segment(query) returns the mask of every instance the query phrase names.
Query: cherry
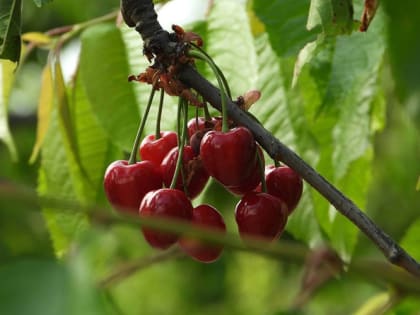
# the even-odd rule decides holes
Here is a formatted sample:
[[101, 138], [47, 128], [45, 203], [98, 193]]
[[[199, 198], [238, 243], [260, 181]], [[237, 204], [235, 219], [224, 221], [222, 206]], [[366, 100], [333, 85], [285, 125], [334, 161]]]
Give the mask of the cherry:
[[235, 213], [235, 217], [240, 235], [243, 239], [250, 236], [259, 237], [271, 241], [279, 237], [283, 231], [287, 221], [287, 214], [288, 210], [285, 202], [278, 198], [266, 193], [249, 192], [243, 196], [236, 206]]
[[149, 135], [144, 138], [140, 144], [139, 153], [142, 160], [147, 160], [151, 161], [157, 165], [161, 165], [160, 164], [168, 152], [173, 148], [177, 146], [177, 134], [172, 131], [164, 131], [160, 133], [161, 138], [156, 139], [155, 135]]
[[[166, 188], [162, 188], [148, 193], [144, 196], [139, 208], [139, 213], [140, 217], [152, 217], [171, 218], [177, 220], [185, 220], [187, 221], [191, 220], [193, 208], [191, 202], [183, 192], [179, 190]], [[171, 233], [159, 231], [150, 228], [142, 227], [141, 229], [146, 241], [154, 248], [165, 249], [169, 247], [178, 240], [178, 235]]]
[[207, 120], [203, 117], [195, 117], [191, 119], [190, 119], [187, 124], [188, 132], [188, 137], [191, 138], [195, 132], [199, 131], [212, 130], [215, 126], [219, 126], [219, 130], [220, 129], [221, 123], [221, 118], [219, 117], [211, 117], [211, 120]]
[[256, 144], [252, 134], [246, 127], [237, 127], [225, 132], [210, 130], [202, 139], [200, 147], [200, 153], [204, 166], [209, 174], [225, 186], [238, 186], [250, 176], [254, 169], [256, 161]]
[[287, 204], [288, 208], [289, 214], [295, 209], [301, 197], [303, 189], [303, 182], [300, 176], [292, 169], [286, 166], [278, 167], [276, 168], [272, 166], [266, 169], [266, 177], [267, 193], [268, 193], [281, 199]]
[[159, 169], [150, 161], [144, 161], [129, 165], [127, 160], [118, 160], [110, 164], [106, 170], [104, 177], [104, 188], [107, 198], [112, 205], [119, 210], [122, 211], [137, 213], [141, 201], [146, 193], [152, 190], [158, 189], [162, 187], [162, 180]]
[[[196, 197], [204, 188], [209, 179], [209, 175], [203, 166], [200, 157], [196, 157], [191, 146], [184, 146], [183, 153], [183, 171], [185, 182], [183, 185], [183, 177], [181, 172], [179, 173], [175, 188], [183, 191], [186, 190], [188, 197], [192, 199]], [[166, 187], [170, 187], [175, 170], [179, 152], [179, 148], [175, 147], [168, 153], [162, 162], [160, 168], [162, 175], [163, 181]]]
[[[234, 186], [226, 186], [227, 189], [231, 192], [236, 195], [243, 195], [255, 189], [259, 184], [260, 186], [262, 173], [261, 171], [259, 159], [256, 159], [254, 167], [249, 177], [243, 181], [240, 185]], [[258, 153], [261, 160], [261, 162], [264, 166], [264, 155], [260, 147], [260, 146], [257, 145]]]
[[[211, 245], [201, 240], [189, 237], [181, 237], [178, 242], [181, 249], [195, 260], [208, 263], [213, 262], [219, 258], [224, 247], [220, 245]], [[213, 207], [209, 205], [203, 204], [194, 208], [192, 214], [192, 224], [206, 228], [226, 232], [226, 227], [222, 215]]]

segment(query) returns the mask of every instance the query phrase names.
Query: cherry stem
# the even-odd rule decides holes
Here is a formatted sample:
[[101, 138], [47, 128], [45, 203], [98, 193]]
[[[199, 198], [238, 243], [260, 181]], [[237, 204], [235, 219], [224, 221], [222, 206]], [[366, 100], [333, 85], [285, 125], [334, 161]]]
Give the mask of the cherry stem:
[[161, 138], [161, 121], [163, 106], [164, 97], [165, 93], [164, 94], [164, 89], [161, 89], [160, 99], [159, 104], [157, 116], [156, 125], [155, 136], [155, 140]]
[[265, 193], [267, 192], [267, 187], [265, 179], [265, 167], [263, 158], [261, 157], [258, 148], [256, 153], [258, 162], [258, 163], [261, 181], [261, 191]]
[[212, 69], [215, 75], [218, 82], [219, 87], [221, 96], [222, 114], [222, 132], [226, 132], [229, 130], [228, 121], [227, 111], [226, 98], [227, 93], [226, 90], [230, 90], [224, 85], [228, 83], [223, 81], [224, 76], [222, 75], [220, 70], [211, 58], [205, 53], [201, 50], [191, 50], [187, 52], [189, 56], [195, 58], [200, 59], [206, 62]]
[[128, 164], [132, 164], [136, 163], [137, 157], [137, 152], [138, 152], [143, 132], [152, 103], [154, 97], [155, 91], [154, 87], [152, 87], [152, 90], [149, 97], [148, 103], [146, 107], [145, 111], [140, 123], [135, 140], [133, 146], [129, 159]]
[[208, 53], [200, 47], [193, 43], [190, 44], [197, 50], [202, 53], [205, 57], [206, 61], [208, 60], [212, 64], [223, 82], [226, 93], [229, 97], [231, 99], [232, 97], [229, 85], [227, 80], [220, 68], [217, 65]]
[[281, 165], [280, 161], [279, 161], [275, 159], [273, 160], [274, 162], [274, 166], [277, 168], [281, 166]]
[[[177, 120], [178, 147], [178, 154], [177, 161], [173, 177], [170, 186], [171, 189], [175, 189], [177, 181], [179, 174], [182, 170], [183, 158], [183, 150], [185, 138], [185, 128], [181, 126], [181, 113], [184, 112], [184, 121], [187, 116], [188, 113], [185, 107], [185, 101], [181, 96], [178, 103]], [[184, 123], [183, 126], [185, 125]]]
[[209, 111], [207, 102], [205, 100], [204, 102], [203, 108], [204, 112], [204, 116], [206, 121], [211, 121], [211, 115]]

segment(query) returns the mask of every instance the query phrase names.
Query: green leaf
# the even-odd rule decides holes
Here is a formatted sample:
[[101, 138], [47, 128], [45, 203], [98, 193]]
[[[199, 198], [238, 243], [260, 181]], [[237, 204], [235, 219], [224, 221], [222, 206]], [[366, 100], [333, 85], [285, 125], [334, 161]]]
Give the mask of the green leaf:
[[104, 174], [108, 161], [108, 152], [110, 148], [110, 144], [107, 135], [98, 122], [88, 99], [80, 76], [76, 76], [74, 88], [71, 91], [71, 97], [74, 116], [74, 124], [76, 141], [80, 160], [80, 166], [82, 171], [83, 177], [81, 184], [83, 184], [83, 189], [82, 194], [85, 201], [93, 204], [104, 189], [102, 183]]
[[[299, 135], [303, 134], [303, 139], [310, 139], [310, 143], [300, 146], [303, 156], [312, 161], [312, 165], [325, 177], [342, 190], [363, 209], [366, 204], [366, 195], [370, 177], [370, 166], [372, 162], [372, 136], [383, 123], [383, 109], [378, 104], [382, 91], [378, 86], [384, 51], [383, 15], [379, 14], [368, 34], [355, 33], [347, 37], [320, 39], [313, 44], [305, 61], [294, 93], [298, 93], [295, 103], [291, 108], [294, 117], [300, 117], [294, 121]], [[357, 230], [352, 223], [340, 215], [317, 193], [313, 191], [312, 196], [315, 203], [315, 211], [322, 227], [329, 237], [334, 247], [345, 259], [349, 259], [357, 238]], [[314, 157], [314, 152], [319, 152]]]
[[41, 7], [46, 4], [53, 1], [54, 0], [33, 0], [37, 7]]
[[8, 59], [14, 62], [18, 62], [20, 58], [21, 46], [21, 15], [22, 5], [21, 0], [2, 0], [2, 6], [0, 6], [0, 59]]
[[311, 2], [307, 24], [307, 28], [310, 30], [314, 29], [318, 26], [321, 26], [323, 31], [324, 35], [329, 35], [350, 34], [356, 26], [353, 20], [353, 5], [352, 0], [312, 0]]
[[[203, 48], [214, 60], [226, 77], [232, 92], [233, 97], [241, 95], [250, 90], [255, 88], [257, 79], [257, 56], [255, 51], [254, 42], [246, 7], [238, 1], [216, 1], [213, 6], [208, 17], [207, 24], [207, 38]], [[210, 78], [214, 78], [213, 74]]]
[[0, 91], [0, 140], [5, 143], [10, 153], [12, 160], [15, 161], [18, 159], [18, 155], [10, 130], [8, 120], [8, 106], [9, 96], [13, 81], [16, 64], [6, 60], [0, 60], [0, 84], [1, 82]]
[[253, 0], [253, 8], [256, 14], [265, 27], [266, 32], [268, 33], [271, 45], [278, 55], [284, 57], [294, 55], [307, 43], [315, 39], [315, 29], [310, 32], [306, 29], [306, 23], [310, 2], [309, 0], [300, 1], [290, 0], [277, 0], [273, 1], [257, 0]]
[[[82, 45], [80, 61], [80, 74], [85, 87], [87, 96], [92, 106], [93, 111], [102, 127], [111, 141], [122, 149], [130, 151], [134, 140], [139, 120], [139, 115], [132, 83], [126, 82], [130, 73], [127, 58], [127, 52], [119, 30], [114, 24], [102, 24], [90, 28], [82, 34]], [[141, 51], [140, 47], [136, 48]]]
[[405, 234], [401, 241], [401, 246], [408, 252], [409, 252], [412, 257], [418, 261], [420, 260], [420, 249], [418, 245], [420, 240], [420, 219], [418, 219], [412, 223], [408, 229], [407, 229]]
[[[41, 166], [39, 176], [38, 192], [42, 196], [52, 196], [59, 199], [68, 200], [80, 200], [77, 194], [77, 189], [76, 184], [80, 184], [81, 176], [74, 170], [77, 169], [74, 157], [66, 144], [67, 139], [59, 118], [57, 106], [55, 107], [51, 116], [51, 120], [42, 151]], [[59, 205], [53, 208], [43, 207], [43, 213], [52, 239], [55, 252], [58, 257], [64, 256], [73, 242], [80, 234], [80, 232], [87, 228], [87, 216], [78, 209], [66, 210], [60, 209]]]

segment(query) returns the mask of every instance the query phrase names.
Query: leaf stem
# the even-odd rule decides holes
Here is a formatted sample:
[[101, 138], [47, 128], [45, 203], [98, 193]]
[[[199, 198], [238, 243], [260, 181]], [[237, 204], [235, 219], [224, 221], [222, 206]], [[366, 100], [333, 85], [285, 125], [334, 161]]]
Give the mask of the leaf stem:
[[155, 91], [155, 90], [152, 86], [152, 88], [146, 108], [142, 118], [141, 119], [139, 126], [133, 146], [129, 159], [128, 164], [132, 164], [136, 163], [137, 152], [138, 152], [141, 140], [142, 135], [147, 119], [152, 103], [154, 97]]

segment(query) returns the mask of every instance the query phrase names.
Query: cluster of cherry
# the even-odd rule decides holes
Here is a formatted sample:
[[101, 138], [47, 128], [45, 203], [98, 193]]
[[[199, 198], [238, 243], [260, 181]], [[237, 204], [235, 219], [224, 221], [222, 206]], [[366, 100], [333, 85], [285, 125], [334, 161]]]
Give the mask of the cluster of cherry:
[[[196, 225], [225, 232], [226, 228], [222, 215], [212, 206], [205, 204], [193, 207], [191, 200], [200, 194], [211, 176], [224, 186], [230, 192], [240, 197], [235, 209], [235, 217], [241, 238], [258, 237], [270, 241], [278, 238], [284, 230], [288, 216], [295, 208], [301, 196], [303, 184], [301, 178], [291, 169], [285, 166], [267, 166], [264, 173], [264, 156], [261, 149], [248, 129], [243, 127], [234, 127], [225, 132], [221, 131], [221, 119], [213, 117], [210, 121], [197, 116], [187, 123], [189, 143], [179, 152], [177, 133], [171, 131], [159, 132], [160, 137], [150, 135], [144, 138], [139, 147], [141, 161], [131, 164], [124, 160], [116, 161], [109, 165], [105, 173], [104, 186], [108, 200], [117, 210], [133, 212], [143, 217], [165, 217], [177, 220], [185, 220]], [[185, 236], [180, 236], [146, 227], [142, 227], [142, 232], [147, 242], [154, 248], [165, 249], [177, 243], [184, 252], [196, 260], [203, 262], [214, 262], [221, 254], [223, 247]]]

